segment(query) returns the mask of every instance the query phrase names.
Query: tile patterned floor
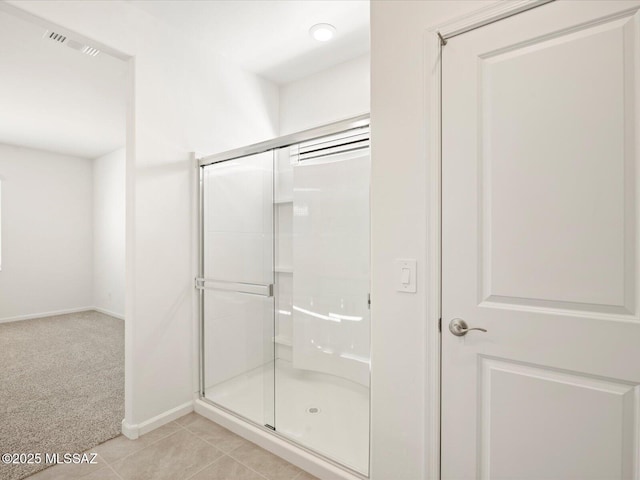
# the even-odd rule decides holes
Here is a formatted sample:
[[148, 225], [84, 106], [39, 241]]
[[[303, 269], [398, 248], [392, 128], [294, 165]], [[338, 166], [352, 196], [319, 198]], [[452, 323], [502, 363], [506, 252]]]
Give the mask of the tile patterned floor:
[[29, 476], [29, 480], [230, 480], [318, 480], [293, 465], [197, 414], [192, 413], [132, 441], [123, 436], [108, 441], [90, 450], [98, 454], [98, 463], [94, 465], [58, 465]]

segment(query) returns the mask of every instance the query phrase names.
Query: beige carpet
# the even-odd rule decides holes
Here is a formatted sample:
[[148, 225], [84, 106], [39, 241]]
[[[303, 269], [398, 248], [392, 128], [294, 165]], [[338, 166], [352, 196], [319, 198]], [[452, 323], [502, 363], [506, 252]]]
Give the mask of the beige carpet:
[[[124, 413], [124, 321], [93, 311], [0, 324], [0, 453], [68, 453], [83, 452], [119, 434]], [[5, 465], [0, 462], [0, 480], [15, 480], [24, 478], [48, 465]]]

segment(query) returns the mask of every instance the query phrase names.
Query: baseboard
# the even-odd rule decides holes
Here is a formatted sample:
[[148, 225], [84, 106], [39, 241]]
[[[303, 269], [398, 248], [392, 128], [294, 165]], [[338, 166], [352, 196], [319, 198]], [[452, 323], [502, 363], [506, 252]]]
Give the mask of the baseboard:
[[85, 307], [80, 307], [68, 309], [46, 312], [36, 313], [11, 317], [8, 317], [0, 319], [0, 323], [5, 323], [39, 318], [82, 312], [95, 310], [95, 307], [91, 306], [87, 306]]
[[123, 419], [121, 425], [122, 425], [121, 430], [122, 434], [126, 437], [131, 440], [135, 440], [139, 438], [139, 428], [136, 426], [132, 426], [127, 423], [125, 419]]
[[169, 410], [138, 424], [130, 424], [124, 420], [122, 422], [122, 433], [128, 438], [133, 440], [144, 434], [156, 429], [193, 411], [194, 409], [193, 401], [189, 401], [179, 406]]
[[98, 312], [123, 320], [125, 319], [124, 314], [117, 313], [109, 310], [98, 307], [93, 307], [92, 309]]
[[98, 307], [92, 306], [87, 306], [85, 307], [80, 307], [47, 312], [36, 313], [32, 314], [22, 315], [0, 319], [0, 324], [4, 323], [41, 318], [60, 315], [83, 312], [86, 311], [96, 311], [119, 319], [124, 320], [124, 315]]

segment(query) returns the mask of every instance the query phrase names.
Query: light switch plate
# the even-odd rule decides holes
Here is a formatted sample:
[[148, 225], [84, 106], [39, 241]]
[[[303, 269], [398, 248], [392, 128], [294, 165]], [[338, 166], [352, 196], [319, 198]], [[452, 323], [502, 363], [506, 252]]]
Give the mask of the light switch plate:
[[417, 261], [414, 259], [396, 259], [395, 264], [396, 289], [401, 292], [410, 293], [416, 293], [417, 289], [416, 280]]

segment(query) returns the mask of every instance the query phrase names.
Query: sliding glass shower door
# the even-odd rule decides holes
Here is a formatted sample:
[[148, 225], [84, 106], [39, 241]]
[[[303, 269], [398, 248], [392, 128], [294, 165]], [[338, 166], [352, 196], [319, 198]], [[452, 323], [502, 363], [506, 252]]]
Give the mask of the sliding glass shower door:
[[369, 214], [370, 168], [369, 131], [367, 126], [291, 142], [257, 146], [269, 151], [241, 157], [232, 152], [231, 159], [206, 163], [201, 168], [201, 269], [199, 283], [201, 303], [201, 377], [203, 398], [235, 415], [272, 429], [280, 436], [358, 472], [368, 474], [369, 464], [370, 359], [370, 279]]
[[227, 409], [260, 425], [274, 426], [274, 299], [273, 295], [274, 273], [273, 208], [273, 151], [216, 163], [201, 168], [202, 248], [202, 272], [198, 282], [201, 289], [202, 327], [202, 367], [204, 397]]

